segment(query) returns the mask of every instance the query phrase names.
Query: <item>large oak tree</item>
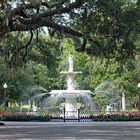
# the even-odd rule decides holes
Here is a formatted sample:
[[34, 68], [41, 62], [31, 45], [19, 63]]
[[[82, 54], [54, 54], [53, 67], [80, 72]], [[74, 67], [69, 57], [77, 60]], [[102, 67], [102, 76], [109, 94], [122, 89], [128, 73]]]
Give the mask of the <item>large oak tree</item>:
[[107, 0], [109, 1], [101, 0], [15, 0], [0, 0], [0, 35], [1, 47], [3, 46], [2, 42], [6, 36], [8, 34], [12, 32], [20, 32], [16, 37], [16, 39], [21, 32], [29, 32], [30, 36], [29, 40], [26, 45], [21, 46], [10, 52], [14, 54], [20, 50], [25, 49], [29, 46], [32, 41], [35, 31], [38, 33], [42, 27], [47, 27], [49, 35], [61, 38], [66, 37], [72, 37], [75, 43], [75, 47], [77, 51], [86, 52], [89, 54], [97, 56], [104, 56], [117, 57], [119, 60], [123, 55], [123, 58], [128, 57], [132, 57], [139, 53], [139, 48], [136, 42], [139, 38], [140, 20], [140, 2], [137, 0]]

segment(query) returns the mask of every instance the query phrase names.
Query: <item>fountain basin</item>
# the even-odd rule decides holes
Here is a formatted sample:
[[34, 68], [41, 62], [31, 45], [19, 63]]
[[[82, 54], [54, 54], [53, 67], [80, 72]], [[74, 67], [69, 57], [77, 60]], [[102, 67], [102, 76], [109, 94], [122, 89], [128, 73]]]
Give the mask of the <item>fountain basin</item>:
[[53, 90], [49, 93], [52, 94], [57, 94], [61, 93], [62, 95], [64, 92], [66, 97], [66, 94], [79, 94], [77, 93], [81, 94], [80, 93], [90, 94], [93, 93], [89, 90]]

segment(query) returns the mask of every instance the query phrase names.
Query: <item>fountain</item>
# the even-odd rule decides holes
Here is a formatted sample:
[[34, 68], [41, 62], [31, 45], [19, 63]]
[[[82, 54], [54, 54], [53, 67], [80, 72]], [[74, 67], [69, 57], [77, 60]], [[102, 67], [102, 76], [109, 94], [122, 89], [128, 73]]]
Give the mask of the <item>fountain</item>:
[[82, 98], [82, 97], [86, 99], [87, 99], [86, 102], [88, 105], [92, 106], [92, 99], [90, 97], [91, 91], [89, 90], [76, 90], [75, 87], [74, 83], [74, 79], [76, 75], [76, 74], [80, 74], [83, 72], [74, 71], [73, 68], [73, 56], [71, 55], [70, 54], [68, 59], [69, 67], [68, 71], [63, 71], [59, 73], [66, 74], [67, 80], [67, 89], [65, 90], [53, 90], [50, 92], [51, 96], [55, 96], [60, 97], [65, 99], [65, 116], [68, 117], [76, 117], [77, 119], [78, 115], [77, 100], [78, 98]]

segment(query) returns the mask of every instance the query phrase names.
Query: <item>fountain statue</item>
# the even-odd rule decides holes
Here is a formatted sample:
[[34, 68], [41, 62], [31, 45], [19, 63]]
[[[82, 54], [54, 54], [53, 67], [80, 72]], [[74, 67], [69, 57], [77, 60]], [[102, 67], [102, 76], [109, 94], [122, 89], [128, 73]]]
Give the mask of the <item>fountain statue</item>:
[[86, 99], [86, 104], [90, 105], [91, 107], [92, 105], [91, 106], [92, 102], [92, 99], [90, 97], [91, 91], [89, 90], [76, 90], [75, 87], [74, 83], [74, 79], [77, 73], [78, 74], [82, 73], [83, 72], [78, 72], [73, 70], [73, 56], [71, 55], [69, 55], [68, 61], [69, 67], [68, 71], [63, 71], [59, 73], [66, 74], [67, 80], [67, 89], [65, 90], [52, 90], [50, 93], [52, 97], [55, 96], [63, 98], [61, 97], [63, 97], [65, 101], [65, 116], [68, 117], [78, 117], [77, 100], [78, 98], [82, 98], [83, 96], [83, 100]]

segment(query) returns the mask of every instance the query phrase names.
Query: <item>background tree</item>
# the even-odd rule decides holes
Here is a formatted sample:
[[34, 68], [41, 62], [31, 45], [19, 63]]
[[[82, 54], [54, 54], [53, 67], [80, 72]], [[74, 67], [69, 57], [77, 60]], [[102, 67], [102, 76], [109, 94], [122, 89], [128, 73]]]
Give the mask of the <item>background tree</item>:
[[[58, 72], [57, 74], [57, 69], [59, 57], [59, 53], [60, 53], [58, 46], [57, 48], [57, 43], [49, 44], [48, 43], [49, 38], [41, 36], [40, 35], [41, 40], [37, 43], [36, 42], [36, 37], [30, 46], [30, 48], [28, 48], [29, 52], [23, 50], [17, 49], [16, 53], [13, 47], [15, 46], [18, 48], [21, 44], [21, 40], [25, 41], [25, 43], [27, 39], [29, 34], [22, 34], [22, 38], [17, 38], [19, 42], [16, 45], [16, 43], [13, 39], [15, 36], [15, 34], [10, 34], [10, 40], [6, 39], [4, 42], [3, 48], [2, 49], [0, 61], [1, 65], [0, 77], [1, 81], [0, 80], [1, 88], [1, 92], [0, 97], [1, 95], [1, 100], [3, 100], [3, 92], [4, 94], [3, 84], [6, 82], [8, 86], [7, 94], [9, 101], [17, 102], [21, 100], [22, 95], [25, 93], [26, 89], [27, 88], [33, 85], [36, 85], [41, 86], [45, 88], [49, 91], [54, 88], [59, 87], [59, 83], [58, 85], [56, 84], [57, 78]], [[12, 50], [15, 54], [16, 55], [12, 55]]]
[[96, 87], [100, 85], [100, 84], [105, 82], [106, 81], [112, 82], [116, 88], [117, 90], [117, 95], [118, 93], [120, 97], [122, 93], [125, 93], [127, 102], [127, 106], [131, 108], [136, 108], [136, 106], [134, 105], [136, 102], [137, 92], [136, 87], [137, 89], [136, 82], [134, 79], [134, 75], [133, 74], [135, 69], [133, 61], [132, 61], [128, 59], [125, 63], [126, 64], [119, 63], [114, 59], [109, 59], [111, 60], [105, 59], [98, 59], [95, 61], [95, 65], [93, 70], [92, 75], [93, 78], [90, 79], [92, 79], [91, 84], [92, 87]]

